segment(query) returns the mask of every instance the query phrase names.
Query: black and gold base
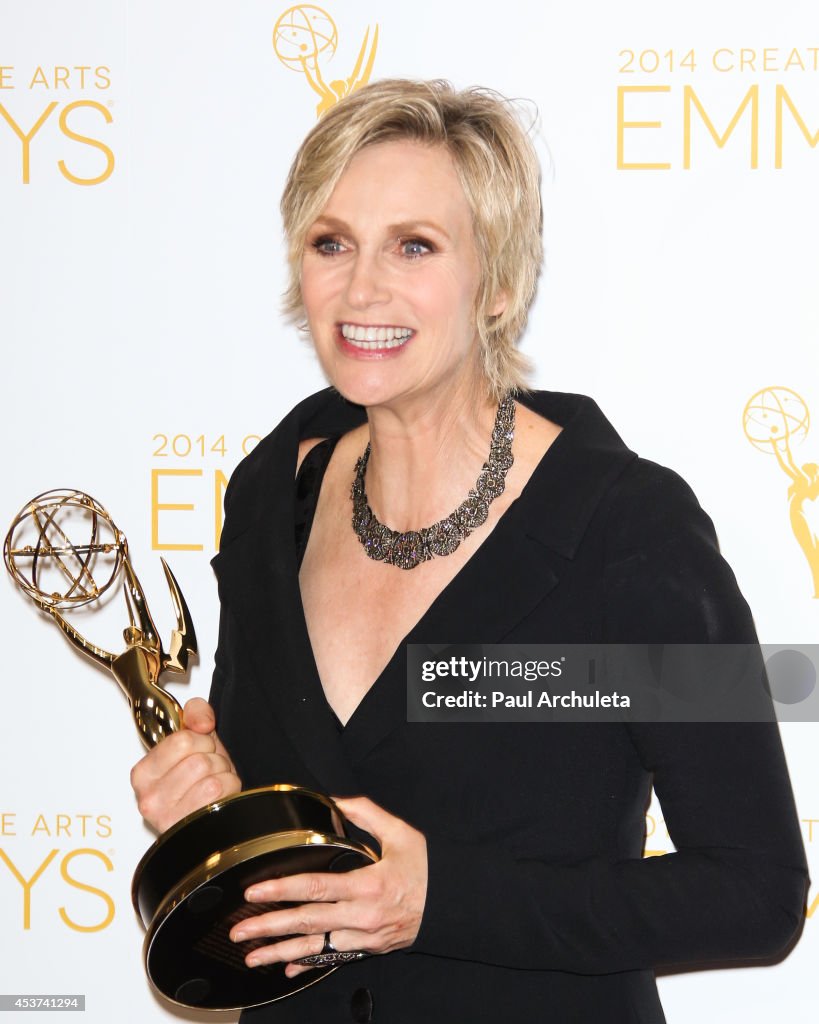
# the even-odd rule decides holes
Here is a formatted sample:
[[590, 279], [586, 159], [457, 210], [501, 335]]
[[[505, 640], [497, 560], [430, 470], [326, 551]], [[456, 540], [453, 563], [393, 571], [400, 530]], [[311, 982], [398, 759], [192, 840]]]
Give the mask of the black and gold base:
[[295, 786], [279, 785], [244, 792], [191, 814], [160, 836], [138, 864], [132, 884], [133, 903], [147, 930], [144, 948], [145, 969], [153, 985], [165, 998], [183, 1006], [216, 1010], [246, 1008], [278, 1000], [312, 985], [336, 967], [318, 968], [289, 980], [281, 963], [253, 968], [245, 967], [244, 958], [254, 948], [274, 940], [261, 938], [235, 944], [229, 937], [230, 929], [246, 917], [292, 905], [288, 903], [248, 904], [243, 893], [253, 882], [305, 872], [345, 872], [377, 861], [377, 853], [348, 836], [345, 818], [329, 798]]

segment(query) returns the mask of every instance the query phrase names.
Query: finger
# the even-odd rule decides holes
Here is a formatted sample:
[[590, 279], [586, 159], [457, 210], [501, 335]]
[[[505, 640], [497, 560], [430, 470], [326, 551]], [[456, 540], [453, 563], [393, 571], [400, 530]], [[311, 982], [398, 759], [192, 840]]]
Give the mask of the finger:
[[202, 752], [190, 755], [174, 767], [164, 778], [159, 785], [177, 799], [183, 799], [185, 794], [198, 784], [209, 777], [222, 775], [231, 771], [230, 762], [220, 754]]
[[183, 713], [183, 722], [184, 728], [201, 735], [212, 735], [216, 751], [226, 757], [235, 771], [235, 769], [227, 751], [215, 731], [216, 725], [215, 713], [211, 705], [201, 698], [191, 698], [185, 705]]
[[211, 734], [215, 742], [215, 748], [216, 752], [225, 758], [230, 766], [231, 770], [238, 775], [238, 773], [227, 749], [221, 741], [215, 732]]
[[351, 798], [333, 798], [334, 802], [350, 822], [368, 832], [381, 842], [393, 834], [397, 826], [406, 825], [404, 821], [384, 809], [367, 797], [355, 797]]
[[232, 770], [210, 775], [191, 787], [177, 805], [177, 810], [181, 812], [180, 818], [190, 814], [208, 805], [224, 799], [241, 791], [241, 782]]
[[199, 734], [187, 729], [183, 729], [166, 737], [137, 763], [132, 770], [131, 781], [135, 789], [148, 785], [166, 775], [187, 757], [197, 753], [215, 753], [216, 747], [215, 734]]
[[[164, 831], [183, 817], [205, 806], [240, 790], [241, 784], [236, 774], [229, 770], [224, 759], [216, 755], [202, 755], [189, 758], [154, 785], [137, 793], [138, 805], [141, 815], [160, 831]], [[192, 765], [197, 766], [195, 771], [190, 770]]]
[[325, 934], [320, 934], [296, 936], [271, 945], [258, 947], [246, 956], [245, 962], [248, 967], [253, 967], [280, 962], [287, 963], [308, 956], [319, 954], [324, 947]]
[[286, 977], [293, 978], [302, 973], [317, 969], [314, 966], [297, 964], [293, 963], [288, 963], [285, 968], [284, 972]]
[[352, 899], [365, 895], [360, 882], [355, 876], [367, 868], [363, 868], [340, 874], [324, 873], [305, 873], [277, 878], [255, 883], [245, 891], [245, 899], [251, 903], [257, 902], [282, 901], [303, 903], [318, 902], [333, 902]]
[[183, 727], [199, 734], [207, 734], [213, 732], [216, 727], [216, 720], [214, 710], [204, 699], [196, 697], [186, 701], [183, 712]]
[[[292, 962], [308, 956], [315, 956], [322, 953], [325, 943], [325, 933], [317, 934], [293, 936], [280, 942], [256, 948], [247, 955], [245, 959], [247, 966], [251, 967], [280, 962], [289, 964], [293, 967], [313, 966], [296, 964]], [[336, 952], [346, 951], [347, 947], [339, 947], [336, 933], [332, 933], [332, 939], [333, 945]], [[370, 952], [359, 946], [354, 948], [359, 952]], [[288, 976], [294, 976], [289, 971]]]
[[335, 948], [339, 951], [353, 950], [371, 952], [380, 951], [380, 945], [384, 940], [384, 935], [378, 931], [372, 931], [353, 928], [332, 929], [332, 942]]
[[[333, 930], [331, 938], [334, 949], [338, 952], [348, 951], [363, 952], [369, 955], [390, 950], [381, 948], [378, 942], [369, 933], [347, 930]], [[291, 962], [286, 965], [284, 974], [291, 979], [308, 970], [314, 970], [318, 965], [310, 965]]]
[[[336, 936], [342, 933], [333, 932], [332, 938], [333, 944], [337, 951], [350, 949], [358, 953], [365, 953], [371, 955], [382, 951], [377, 948], [367, 949], [365, 946], [366, 938], [353, 944], [352, 946], [342, 946], [336, 944], [342, 941]], [[284, 972], [288, 978], [293, 978], [306, 971], [314, 970], [321, 965], [313, 964], [302, 964], [295, 962], [286, 964]], [[343, 934], [348, 935], [354, 935], [359, 933], [348, 932]]]
[[305, 904], [291, 907], [251, 916], [243, 919], [231, 929], [229, 936], [233, 942], [242, 942], [257, 939], [282, 939], [296, 937], [302, 938], [314, 934], [323, 935], [327, 932], [336, 930], [343, 924], [350, 924], [349, 917], [345, 917], [344, 908], [337, 904]]

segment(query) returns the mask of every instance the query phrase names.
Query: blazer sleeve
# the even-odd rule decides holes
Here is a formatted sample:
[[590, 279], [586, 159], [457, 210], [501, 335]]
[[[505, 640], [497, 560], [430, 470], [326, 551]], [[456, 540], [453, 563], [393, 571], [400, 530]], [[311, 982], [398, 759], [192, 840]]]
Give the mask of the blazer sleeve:
[[[600, 857], [558, 862], [519, 860], [499, 846], [453, 841], [447, 837], [428, 835], [429, 883], [420, 933], [410, 951], [522, 968], [594, 974], [728, 960], [770, 958], [786, 948], [802, 926], [807, 883], [807, 867], [786, 764], [776, 721], [737, 723], [645, 723], [625, 725], [643, 766], [650, 773], [676, 853], [642, 859], [612, 860]], [[604, 640], [609, 642], [756, 643], [752, 618], [728, 564], [720, 557], [713, 525], [682, 478], [641, 459], [609, 505], [606, 528]]]

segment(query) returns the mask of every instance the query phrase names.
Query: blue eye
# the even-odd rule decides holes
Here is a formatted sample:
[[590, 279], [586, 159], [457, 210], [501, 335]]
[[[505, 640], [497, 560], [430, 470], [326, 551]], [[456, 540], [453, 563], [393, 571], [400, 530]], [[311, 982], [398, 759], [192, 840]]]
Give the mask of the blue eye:
[[403, 254], [411, 258], [416, 258], [424, 255], [432, 251], [432, 245], [425, 240], [418, 238], [403, 239], [400, 244]]
[[331, 256], [339, 253], [343, 251], [343, 245], [339, 240], [331, 237], [324, 236], [315, 240], [311, 243], [312, 247], [321, 255]]

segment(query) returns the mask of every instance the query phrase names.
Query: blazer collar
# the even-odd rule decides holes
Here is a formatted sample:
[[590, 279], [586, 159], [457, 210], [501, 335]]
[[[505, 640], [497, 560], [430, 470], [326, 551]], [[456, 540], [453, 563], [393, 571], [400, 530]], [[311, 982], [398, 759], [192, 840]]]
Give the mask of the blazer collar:
[[566, 558], [572, 559], [602, 498], [629, 463], [638, 457], [625, 444], [593, 400], [583, 395], [542, 391], [522, 394], [518, 401], [564, 428], [553, 443], [522, 493], [527, 499], [528, 532], [542, 543]]
[[[302, 438], [340, 435], [366, 421], [365, 410], [342, 399], [334, 389], [326, 389], [300, 403], [236, 470], [226, 496], [226, 518], [219, 555], [212, 561], [219, 580], [220, 599], [233, 613], [256, 662], [256, 678], [280, 724], [287, 730], [315, 778], [326, 791], [337, 795], [360, 791], [353, 765], [406, 720], [405, 643], [499, 643], [557, 584], [564, 560], [573, 558], [601, 498], [634, 457], [591, 399], [584, 396], [549, 392], [523, 392], [517, 400], [564, 428], [538, 466], [517, 501], [512, 504], [486, 540], [409, 633], [339, 735], [325, 698], [309, 642], [299, 590], [294, 539], [294, 480], [298, 443]], [[275, 650], [260, 638], [276, 636]]]

